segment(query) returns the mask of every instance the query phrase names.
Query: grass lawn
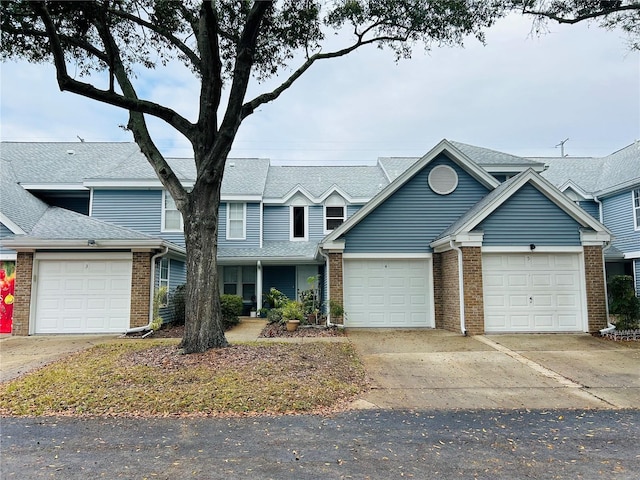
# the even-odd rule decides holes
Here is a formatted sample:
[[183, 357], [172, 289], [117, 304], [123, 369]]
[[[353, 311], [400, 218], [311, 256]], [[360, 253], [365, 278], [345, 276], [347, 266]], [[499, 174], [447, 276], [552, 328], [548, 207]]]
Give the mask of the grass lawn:
[[100, 345], [72, 355], [25, 376], [0, 385], [0, 415], [86, 415], [109, 416], [225, 416], [261, 414], [328, 413], [343, 409], [351, 399], [366, 388], [365, 371], [351, 344], [312, 342], [301, 344], [273, 343], [253, 343], [241, 344], [200, 354], [182, 355], [177, 352], [177, 340], [128, 340], [121, 343]]

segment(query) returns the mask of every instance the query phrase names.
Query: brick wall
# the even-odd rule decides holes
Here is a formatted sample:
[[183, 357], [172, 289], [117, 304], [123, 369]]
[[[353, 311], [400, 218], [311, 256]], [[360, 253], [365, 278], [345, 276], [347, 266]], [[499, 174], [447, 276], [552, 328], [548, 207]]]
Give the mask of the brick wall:
[[449, 250], [440, 254], [441, 260], [441, 279], [439, 283], [441, 299], [441, 319], [436, 318], [436, 324], [441, 326], [439, 328], [456, 332], [460, 332], [460, 311], [458, 273], [458, 264], [457, 251], [453, 250]]
[[[330, 291], [329, 293], [330, 301], [337, 302], [344, 307], [343, 280], [343, 260], [342, 253], [328, 253], [329, 261], [329, 273]], [[334, 318], [332, 317], [330, 322], [338, 324], [343, 324], [343, 317]]]
[[602, 247], [598, 246], [583, 246], [584, 254], [587, 304], [588, 314], [588, 326], [589, 332], [596, 332], [607, 326], [606, 295], [606, 291], [604, 279], [604, 269], [602, 253]]
[[130, 328], [148, 325], [149, 321], [149, 311], [151, 279], [151, 272], [150, 267], [151, 253], [145, 252], [133, 252], [132, 271], [131, 301], [130, 316]]
[[482, 257], [480, 247], [462, 247], [463, 263], [464, 289], [465, 317], [465, 327], [468, 334], [473, 335], [484, 334], [484, 313], [483, 292], [482, 269]]
[[19, 336], [27, 336], [29, 333], [29, 327], [30, 307], [32, 287], [33, 259], [33, 253], [27, 252], [17, 252], [15, 286], [12, 334]]
[[440, 329], [444, 328], [443, 324], [444, 314], [443, 308], [442, 267], [442, 253], [434, 253], [432, 257], [433, 280], [434, 284], [433, 286], [434, 294], [434, 300], [435, 327]]

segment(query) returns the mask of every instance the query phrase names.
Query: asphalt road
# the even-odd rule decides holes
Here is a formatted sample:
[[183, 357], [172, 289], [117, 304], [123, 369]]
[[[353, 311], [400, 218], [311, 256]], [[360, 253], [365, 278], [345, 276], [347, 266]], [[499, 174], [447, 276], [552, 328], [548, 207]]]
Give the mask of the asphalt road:
[[266, 417], [234, 419], [134, 419], [2, 418], [0, 438], [2, 479], [85, 479], [89, 478], [164, 479], [188, 478], [203, 479], [386, 479], [405, 478], [428, 479], [440, 478], [517, 479], [529, 478], [596, 479], [638, 479], [640, 475], [640, 410], [438, 411], [422, 412], [379, 410], [346, 412], [332, 417], [308, 416]]

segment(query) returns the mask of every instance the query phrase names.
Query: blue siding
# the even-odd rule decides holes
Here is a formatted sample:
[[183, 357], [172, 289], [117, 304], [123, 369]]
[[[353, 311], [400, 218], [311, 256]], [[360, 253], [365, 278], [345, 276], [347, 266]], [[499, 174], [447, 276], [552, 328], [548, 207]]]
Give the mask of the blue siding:
[[347, 205], [347, 218], [349, 218], [362, 208], [363, 205]]
[[246, 236], [245, 240], [226, 240], [227, 218], [227, 203], [223, 202], [220, 206], [219, 211], [219, 220], [218, 243], [219, 247], [236, 247], [240, 248], [253, 247], [258, 247], [260, 243], [260, 203], [247, 203], [246, 208]]
[[640, 259], [635, 259], [633, 260], [634, 264], [634, 268], [633, 270], [635, 278], [635, 286], [636, 296], [640, 297]]
[[[160, 308], [160, 312], [159, 313], [163, 320], [163, 323], [168, 323], [173, 322], [175, 318], [173, 306], [171, 303], [171, 293], [179, 286], [186, 283], [186, 263], [181, 260], [170, 258], [169, 261], [169, 303], [167, 307]], [[159, 281], [160, 259], [156, 259], [156, 263], [155, 278], [154, 283], [157, 289], [159, 285]]]
[[[0, 223], [0, 240], [6, 237], [14, 235], [5, 225]], [[6, 248], [0, 245], [0, 255], [8, 257], [15, 257], [16, 253], [14, 250]]]
[[627, 191], [611, 197], [602, 199], [603, 211], [603, 222], [615, 237], [611, 244], [622, 252], [640, 251], [640, 231], [634, 230], [633, 208], [632, 201], [632, 191]]
[[[431, 252], [430, 243], [445, 229], [488, 193], [487, 189], [460, 167], [443, 156], [429, 164], [345, 235], [346, 239], [345, 252]], [[458, 185], [455, 191], [445, 196], [434, 193], [428, 186], [428, 175], [432, 168], [443, 164], [448, 165], [455, 169], [459, 178]]]
[[594, 218], [599, 221], [600, 220], [599, 209], [599, 205], [595, 201], [589, 200], [584, 200], [586, 201], [581, 201], [577, 204], [590, 215]]
[[93, 200], [92, 217], [147, 234], [155, 237], [159, 237], [184, 247], [184, 235], [180, 232], [161, 232], [162, 202], [162, 190], [94, 190]]
[[532, 185], [526, 184], [479, 225], [477, 229], [484, 232], [483, 245], [490, 246], [501, 245], [525, 246], [533, 243], [537, 245], [572, 246], [581, 245], [580, 236], [580, 224], [568, 215]]
[[308, 237], [310, 241], [317, 240], [321, 240], [325, 236], [324, 231], [324, 205], [313, 205], [308, 207]]
[[265, 241], [276, 241], [289, 240], [290, 236], [289, 206], [264, 206], [263, 232]]

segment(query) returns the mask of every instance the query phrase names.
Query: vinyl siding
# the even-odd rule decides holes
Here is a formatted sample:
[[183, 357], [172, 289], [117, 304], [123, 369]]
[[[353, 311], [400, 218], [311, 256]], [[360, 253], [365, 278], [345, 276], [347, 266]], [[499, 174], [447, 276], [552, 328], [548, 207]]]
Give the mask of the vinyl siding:
[[578, 202], [579, 206], [594, 218], [599, 221], [600, 220], [599, 211], [599, 206], [595, 201], [588, 200]]
[[289, 206], [264, 206], [264, 220], [263, 231], [265, 241], [276, 241], [289, 240], [290, 236]]
[[308, 237], [310, 241], [316, 240], [320, 240], [325, 237], [324, 230], [324, 205], [313, 205], [308, 207]]
[[603, 222], [615, 237], [611, 244], [622, 252], [630, 252], [640, 250], [640, 231], [635, 231], [634, 226], [632, 196], [632, 191], [627, 191], [608, 198], [602, 199], [603, 209]]
[[260, 243], [260, 203], [246, 203], [246, 236], [244, 240], [229, 240], [226, 238], [227, 232], [227, 203], [222, 201], [219, 211], [219, 220], [218, 243], [219, 247], [237, 247], [241, 248], [252, 247], [258, 247]]
[[[0, 243], [0, 256], [7, 258], [15, 258], [16, 254], [14, 250], [3, 247]], [[0, 223], [0, 240], [8, 236], [12, 236], [14, 234], [5, 225]]]
[[634, 270], [633, 270], [635, 277], [635, 286], [636, 296], [640, 297], [640, 259], [635, 259], [633, 260], [634, 264]]
[[[184, 261], [176, 259], [170, 258], [169, 273], [169, 303], [167, 307], [160, 308], [159, 313], [163, 320], [163, 323], [169, 323], [174, 321], [174, 311], [173, 306], [171, 303], [171, 293], [179, 286], [186, 283], [186, 265]], [[155, 279], [154, 283], [157, 289], [159, 285], [160, 275], [160, 259], [156, 259]]]
[[92, 212], [92, 217], [121, 226], [170, 241], [184, 247], [184, 237], [182, 232], [161, 232], [162, 206], [162, 190], [101, 190], [94, 190]]
[[[350, 253], [375, 252], [431, 252], [430, 243], [445, 229], [488, 193], [487, 189], [460, 167], [442, 155], [418, 173], [345, 235], [346, 239], [345, 252]], [[453, 167], [458, 175], [458, 185], [454, 192], [444, 196], [433, 193], [428, 184], [428, 176], [433, 167], [444, 164]]]
[[347, 218], [351, 217], [354, 214], [361, 209], [363, 205], [347, 205]]
[[539, 245], [570, 246], [581, 245], [579, 229], [580, 225], [532, 185], [526, 184], [478, 226], [477, 229], [484, 232], [483, 246], [523, 246], [533, 244]]

